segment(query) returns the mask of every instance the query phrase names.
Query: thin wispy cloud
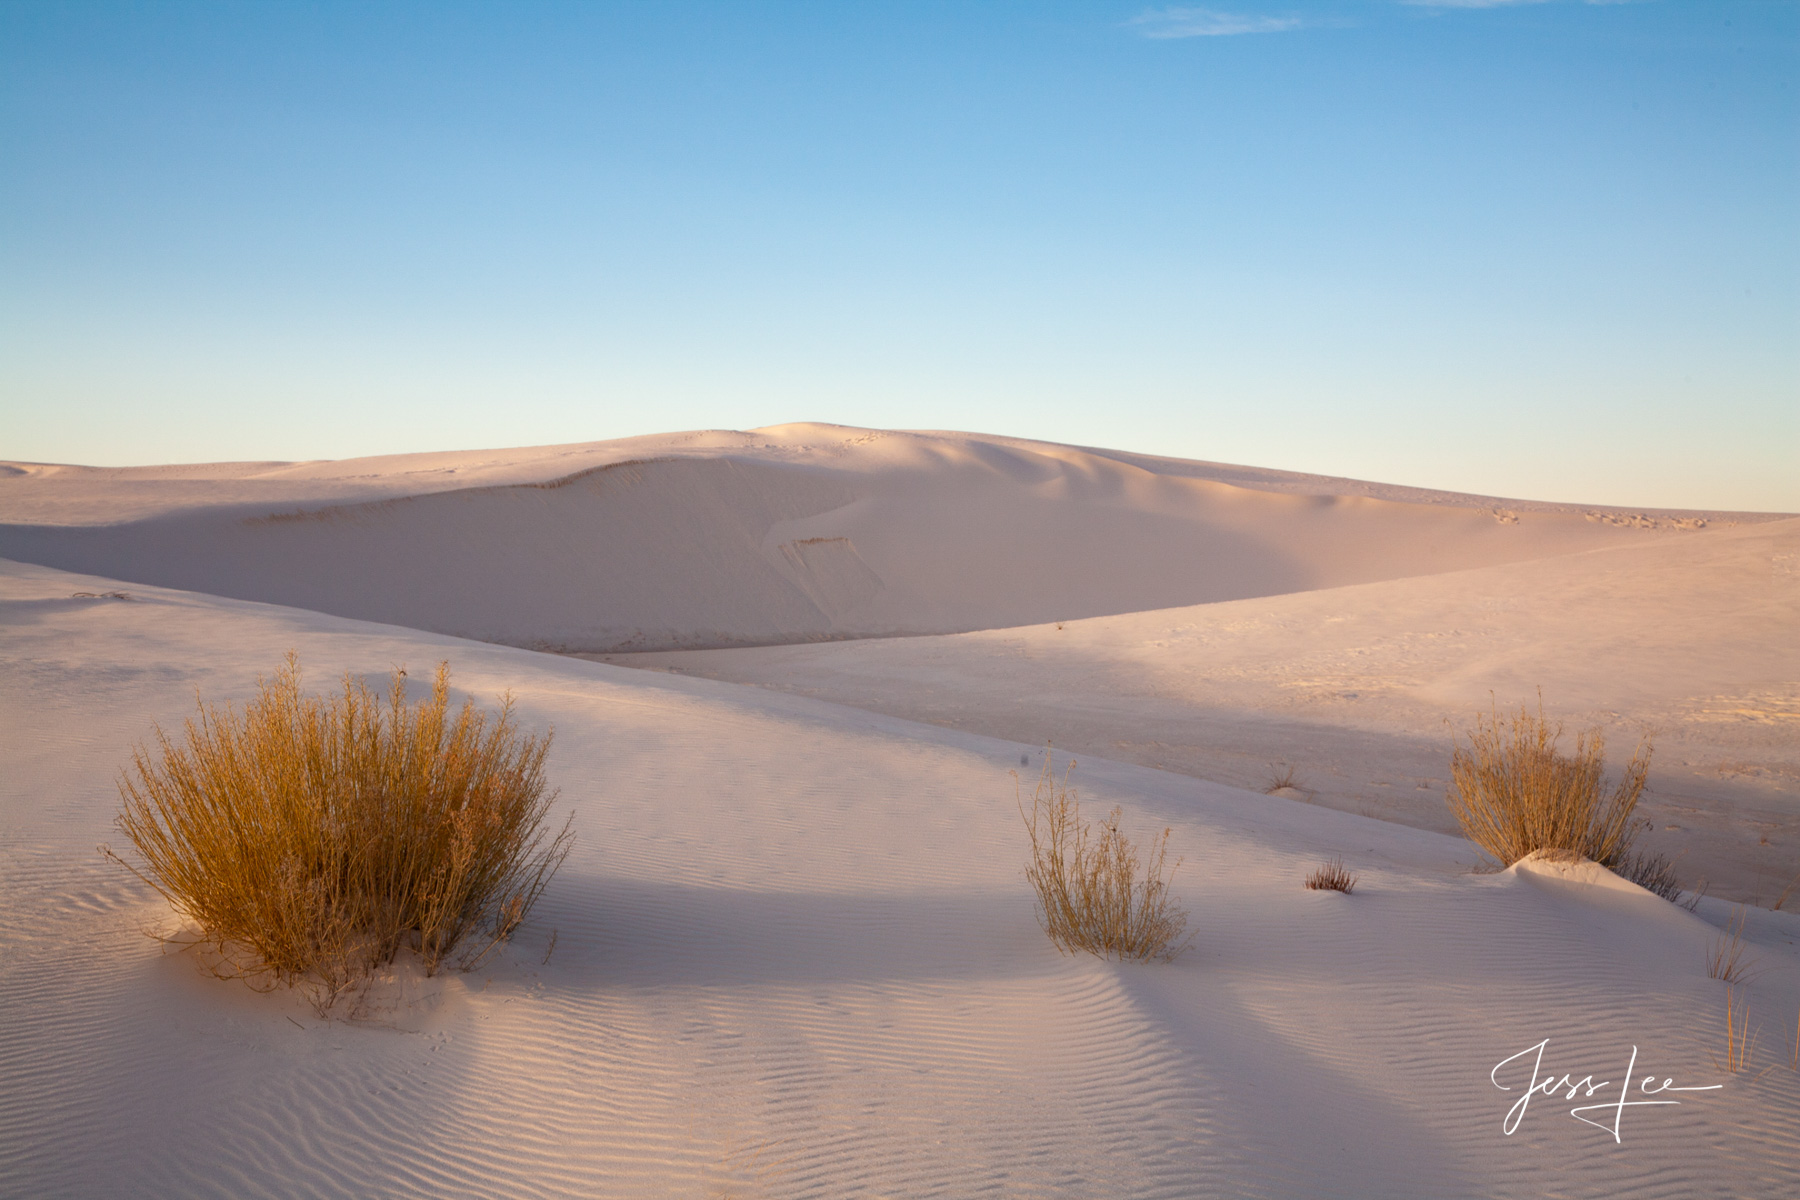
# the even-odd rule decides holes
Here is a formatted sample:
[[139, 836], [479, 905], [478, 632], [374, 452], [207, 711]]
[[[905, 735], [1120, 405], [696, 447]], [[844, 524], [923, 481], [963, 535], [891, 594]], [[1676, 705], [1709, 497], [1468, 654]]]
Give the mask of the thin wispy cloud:
[[1196, 37], [1213, 37], [1286, 32], [1300, 28], [1303, 23], [1299, 17], [1276, 17], [1230, 13], [1212, 9], [1193, 7], [1168, 7], [1143, 13], [1126, 23], [1145, 37], [1155, 39], [1174, 39]]
[[1409, 7], [1475, 9], [1540, 4], [1549, 0], [1398, 0], [1401, 4]]
[[[1398, 0], [1403, 6], [1436, 9], [1481, 9], [1550, 3], [1554, 0]], [[1585, 4], [1592, 6], [1606, 6], [1633, 3], [1637, 0], [1580, 0]]]

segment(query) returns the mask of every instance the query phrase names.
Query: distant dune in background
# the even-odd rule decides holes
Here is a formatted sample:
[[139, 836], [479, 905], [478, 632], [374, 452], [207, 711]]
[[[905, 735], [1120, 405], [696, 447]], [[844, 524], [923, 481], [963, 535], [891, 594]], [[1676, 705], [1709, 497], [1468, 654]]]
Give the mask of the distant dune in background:
[[969, 434], [885, 432], [808, 424], [510, 451], [412, 455], [338, 462], [109, 469], [14, 463], [0, 477], [0, 557], [130, 581], [273, 603], [529, 648], [574, 652], [700, 648], [971, 631], [1331, 588], [1689, 536], [1696, 530], [1767, 518], [1768, 514], [1652, 513], [1487, 498]]

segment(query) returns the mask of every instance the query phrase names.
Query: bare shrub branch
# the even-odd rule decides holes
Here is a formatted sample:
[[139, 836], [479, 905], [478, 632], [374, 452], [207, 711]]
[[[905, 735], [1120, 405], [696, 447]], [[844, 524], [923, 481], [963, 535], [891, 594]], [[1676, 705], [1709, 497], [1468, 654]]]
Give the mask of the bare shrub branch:
[[1683, 890], [1673, 864], [1665, 855], [1649, 852], [1636, 852], [1625, 857], [1611, 867], [1619, 876], [1641, 886], [1671, 903], [1678, 903]]

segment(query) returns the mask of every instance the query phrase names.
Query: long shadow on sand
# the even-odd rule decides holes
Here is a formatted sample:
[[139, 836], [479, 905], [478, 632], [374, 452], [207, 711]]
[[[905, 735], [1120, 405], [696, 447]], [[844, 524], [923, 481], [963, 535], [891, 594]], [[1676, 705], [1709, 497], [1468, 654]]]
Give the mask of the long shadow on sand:
[[1036, 924], [1028, 891], [854, 893], [751, 890], [604, 878], [566, 872], [560, 876], [533, 917], [533, 924], [556, 929], [555, 977], [569, 987], [641, 988], [847, 982], [902, 979], [1023, 977], [1044, 972], [1043, 935]]

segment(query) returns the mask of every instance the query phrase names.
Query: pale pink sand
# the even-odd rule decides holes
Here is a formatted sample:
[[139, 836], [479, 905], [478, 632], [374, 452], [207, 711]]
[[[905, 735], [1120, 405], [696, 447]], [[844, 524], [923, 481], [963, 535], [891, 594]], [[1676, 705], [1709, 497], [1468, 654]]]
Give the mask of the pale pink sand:
[[[1656, 747], [1644, 810], [1655, 826], [1641, 844], [1671, 857], [1690, 887], [1705, 878], [1714, 894], [1770, 906], [1800, 874], [1800, 520], [1790, 519], [1534, 561], [1290, 595], [950, 636], [746, 649], [604, 656], [610, 661], [761, 685], [1021, 742], [1042, 742], [1257, 790], [1270, 786], [1278, 763], [1293, 767], [1302, 796], [1320, 804], [1450, 833], [1457, 829], [1444, 802], [1452, 732], [1493, 707], [1538, 706], [1575, 729], [1598, 725], [1617, 765], [1649, 731]], [[1786, 903], [1800, 908], [1800, 885]]]
[[0, 481], [0, 557], [535, 648], [581, 652], [755, 644], [992, 628], [1372, 582], [1597, 548], [1692, 538], [1693, 527], [1756, 519], [1744, 514], [1650, 514], [1495, 500], [966, 434], [914, 434], [801, 424], [745, 433], [684, 434], [571, 447], [317, 463], [108, 470], [16, 464]]
[[[1241, 598], [1286, 582], [1334, 590], [1045, 628], [880, 644], [940, 651], [889, 672], [901, 692], [958, 694], [981, 674], [947, 658], [1029, 657], [1056, 637], [1088, 639], [1086, 678], [1045, 648], [1047, 678], [1101, 731], [1132, 694], [1117, 678], [1161, 675], [1171, 708], [1144, 709], [1147, 727], [1195, 704], [1182, 639], [1314, 602], [1291, 617], [1292, 652], [1327, 659], [1296, 675], [1251, 634], [1215, 667], [1250, 714], [1290, 676], [1327, 695], [1382, 638], [1441, 620], [1469, 595], [1533, 597], [1544, 585], [1457, 591], [1498, 564], [1596, 549], [1519, 568], [1574, 580], [1534, 659], [1513, 624], [1467, 624], [1485, 650], [1597, 707], [1613, 695], [1580, 666], [1581, 588], [1616, 597], [1582, 560], [1729, 582], [1734, 554], [1782, 527], [1686, 530], [1658, 513], [1624, 526], [1549, 507], [1511, 506], [1516, 525], [1457, 498], [1303, 499], [1281, 487], [1364, 487], [1248, 473], [1250, 488], [1102, 455], [1026, 442], [792, 428], [652, 444], [670, 468], [550, 490], [515, 486], [638, 453], [613, 446], [284, 468], [171, 470], [172, 483], [35, 470], [0, 481], [8, 550], [103, 557], [105, 576], [0, 561], [0, 1196], [370, 1196], [1792, 1196], [1800, 1193], [1800, 1075], [1784, 1066], [1800, 1002], [1800, 916], [1751, 909], [1747, 926], [1762, 973], [1740, 993], [1762, 1033], [1750, 1073], [1722, 1073], [1724, 986], [1706, 976], [1705, 953], [1730, 909], [1710, 899], [1693, 914], [1602, 876], [1564, 870], [1471, 874], [1475, 851], [1461, 839], [1093, 755], [1075, 772], [1089, 806], [1121, 805], [1134, 834], [1170, 827], [1195, 948], [1173, 966], [1121, 966], [1058, 956], [1034, 921], [1010, 776], [1032, 746], [764, 689], [637, 671], [420, 631], [427, 624], [529, 641], [704, 630], [643, 614], [720, 614], [713, 640], [837, 635], [904, 619], [915, 626], [1076, 616], [1075, 600], [1121, 613], [1175, 582]], [[384, 983], [364, 1020], [321, 1023], [299, 999], [212, 980], [141, 935], [167, 908], [93, 849], [114, 836], [115, 777], [132, 742], [189, 714], [195, 693], [238, 700], [293, 647], [315, 683], [451, 659], [457, 685], [485, 699], [510, 689], [526, 724], [557, 727], [551, 768], [581, 840], [532, 922], [478, 973]], [[1674, 1106], [1624, 1109], [1618, 1136], [1569, 1117], [1578, 1101], [1538, 1095], [1510, 1137], [1502, 1124], [1530, 1078], [1517, 1054], [1548, 1038], [1542, 1068], [1621, 1086], [1627, 1068], [1696, 1088]], [[1437, 659], [1422, 651], [1376, 741], [1422, 705], [1453, 707], [1500, 668], [1479, 653]], [[1635, 697], [1674, 695], [1669, 679], [1705, 681], [1728, 636], [1683, 661], [1673, 634], [1650, 645], [1669, 662], [1618, 685]], [[1773, 713], [1745, 656], [1723, 660], [1714, 713]], [[1354, 896], [1305, 891], [1302, 876], [1333, 854], [1362, 875]], [[548, 521], [556, 544], [620, 552], [619, 561], [513, 553]], [[846, 604], [855, 578], [833, 540], [846, 539], [882, 588]], [[1748, 602], [1720, 611], [1750, 631], [1791, 629]], [[1362, 640], [1311, 634], [1335, 614], [1364, 624]], [[1099, 554], [1107, 570], [1063, 587], [1083, 554]], [[1204, 571], [1167, 548], [1218, 549]], [[388, 625], [305, 610], [329, 601]], [[290, 607], [201, 594], [228, 586]], [[456, 491], [452, 467], [500, 490]], [[19, 527], [56, 520], [90, 539]], [[140, 582], [164, 570], [194, 591]], [[862, 680], [848, 659], [819, 676]]]

